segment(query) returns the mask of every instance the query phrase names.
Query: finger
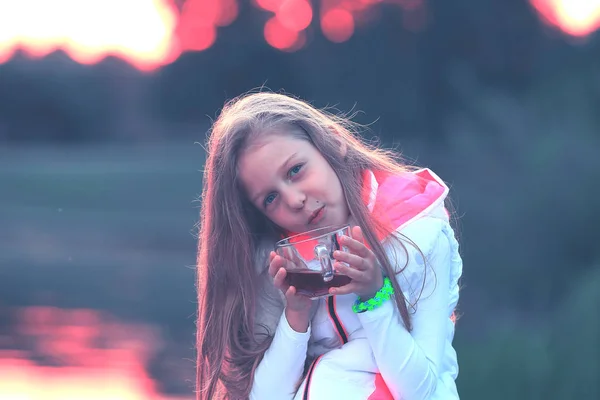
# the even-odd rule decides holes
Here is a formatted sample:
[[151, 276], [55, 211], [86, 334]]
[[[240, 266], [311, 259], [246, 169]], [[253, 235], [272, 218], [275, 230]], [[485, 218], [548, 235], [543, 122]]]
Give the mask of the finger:
[[287, 274], [285, 269], [284, 268], [280, 268], [276, 273], [273, 279], [273, 282], [274, 286], [281, 290], [285, 293], [289, 287], [287, 283], [286, 278]]
[[295, 287], [293, 286], [289, 286], [285, 292], [285, 296], [288, 300], [288, 301], [292, 299], [296, 294], [297, 292]]
[[335, 270], [339, 273], [347, 276], [354, 281], [363, 282], [367, 280], [367, 276], [365, 272], [356, 269], [343, 264], [337, 261], [334, 265]]
[[351, 228], [351, 237], [356, 240], [362, 243], [364, 243], [364, 237], [362, 233], [362, 228], [361, 230], [360, 226], [355, 226]]
[[371, 256], [371, 251], [361, 242], [357, 240], [347, 236], [341, 236], [340, 240], [341, 244], [347, 247], [349, 251], [353, 253], [364, 258]]
[[272, 277], [272, 274], [270, 272], [270, 267], [274, 259], [277, 255], [277, 253], [273, 251], [271, 251], [269, 255], [269, 273], [270, 273]]
[[285, 263], [285, 260], [280, 256], [276, 255], [270, 263], [269, 268], [269, 273], [271, 277], [274, 277], [280, 268], [284, 267]]
[[352, 282], [348, 284], [343, 286], [331, 288], [329, 289], [329, 293], [333, 295], [342, 295], [346, 294], [353, 293], [356, 291], [356, 284]]
[[334, 259], [348, 264], [352, 267], [359, 270], [367, 270], [369, 266], [367, 262], [364, 258], [359, 256], [355, 254], [350, 253], [341, 251], [335, 251], [333, 254]]
[[289, 286], [285, 292], [284, 291], [286, 299], [288, 305], [289, 304], [293, 302], [304, 301], [310, 301], [310, 298], [305, 295], [306, 294], [298, 293], [297, 288], [293, 286]]

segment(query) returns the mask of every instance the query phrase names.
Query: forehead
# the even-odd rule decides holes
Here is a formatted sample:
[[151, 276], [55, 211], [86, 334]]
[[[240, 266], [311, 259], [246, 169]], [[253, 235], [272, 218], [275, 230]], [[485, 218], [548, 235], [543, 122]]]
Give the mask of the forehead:
[[300, 146], [303, 144], [309, 144], [307, 141], [288, 133], [276, 131], [273, 132], [265, 133], [249, 140], [241, 153], [240, 159], [245, 156], [251, 155], [256, 152], [262, 152], [267, 153], [273, 149], [285, 149], [296, 146]]

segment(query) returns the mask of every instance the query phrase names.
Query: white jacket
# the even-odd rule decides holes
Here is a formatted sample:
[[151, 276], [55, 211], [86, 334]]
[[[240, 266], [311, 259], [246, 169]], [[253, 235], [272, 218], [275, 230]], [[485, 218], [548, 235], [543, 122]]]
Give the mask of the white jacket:
[[[392, 300], [373, 310], [357, 314], [351, 310], [356, 297], [353, 293], [314, 301], [313, 313], [308, 331], [304, 333], [295, 332], [288, 324], [279, 297], [269, 296], [267, 284], [259, 313], [260, 322], [268, 327], [276, 325], [273, 341], [256, 371], [250, 397], [253, 400], [382, 400], [389, 399], [420, 400], [453, 400], [458, 398], [455, 382], [458, 372], [457, 356], [452, 344], [454, 333], [453, 313], [459, 298], [458, 281], [462, 272], [462, 261], [458, 251], [458, 245], [443, 205], [445, 195], [396, 230], [416, 244], [427, 260], [411, 245], [404, 244], [408, 251], [409, 263], [396, 277], [406, 299], [413, 326], [412, 332], [407, 331]], [[406, 252], [392, 240], [384, 240], [383, 244], [389, 259], [399, 271], [406, 263]], [[298, 388], [307, 356], [317, 359]]]

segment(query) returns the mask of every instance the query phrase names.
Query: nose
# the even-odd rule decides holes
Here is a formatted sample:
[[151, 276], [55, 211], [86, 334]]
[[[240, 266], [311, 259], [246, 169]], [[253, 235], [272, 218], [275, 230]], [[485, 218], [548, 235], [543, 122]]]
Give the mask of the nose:
[[298, 210], [303, 208], [306, 200], [306, 196], [303, 192], [293, 188], [288, 188], [283, 195], [285, 202], [291, 209]]

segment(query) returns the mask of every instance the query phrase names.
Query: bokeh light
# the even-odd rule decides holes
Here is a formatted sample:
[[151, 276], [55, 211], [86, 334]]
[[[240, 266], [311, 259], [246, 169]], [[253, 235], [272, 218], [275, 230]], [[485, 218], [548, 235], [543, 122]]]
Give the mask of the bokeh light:
[[330, 40], [334, 42], [343, 42], [348, 40], [354, 34], [354, 19], [352, 14], [348, 10], [341, 8], [332, 8], [324, 12], [321, 18], [321, 28], [325, 36]]
[[[239, 10], [238, 0], [186, 0], [180, 9], [175, 6], [174, 0], [56, 0], [52, 1], [42, 0], [14, 1], [0, 0], [0, 63], [9, 60], [19, 50], [30, 57], [39, 58], [57, 50], [63, 50], [74, 60], [83, 64], [97, 63], [108, 56], [119, 57], [142, 71], [150, 71], [172, 62], [185, 52], [207, 50], [217, 42], [219, 29], [230, 24], [238, 18]], [[283, 51], [295, 51], [305, 46], [308, 29], [318, 28], [328, 40], [338, 43], [350, 40], [366, 12], [385, 3], [395, 5], [402, 11], [402, 28], [413, 31], [426, 29], [428, 21], [427, 0], [252, 0], [255, 7], [272, 14], [264, 23], [264, 38], [269, 45]], [[600, 0], [530, 0], [531, 4], [545, 22], [572, 36], [585, 37], [600, 28]], [[316, 27], [312, 23], [315, 19], [319, 20]]]
[[600, 28], [600, 0], [530, 0], [531, 3], [541, 16], [544, 21], [553, 26], [557, 27], [569, 35], [577, 37], [584, 37], [592, 33]]
[[16, 50], [20, 50], [32, 57], [42, 57], [56, 50], [63, 50], [74, 60], [83, 64], [97, 63], [109, 55], [122, 58], [141, 70], [150, 70], [174, 60], [178, 55], [174, 42], [173, 32], [178, 20], [178, 15], [168, 0], [99, 0], [91, 1], [69, 0], [55, 0], [1, 1], [0, 3], [0, 62], [10, 59]]

